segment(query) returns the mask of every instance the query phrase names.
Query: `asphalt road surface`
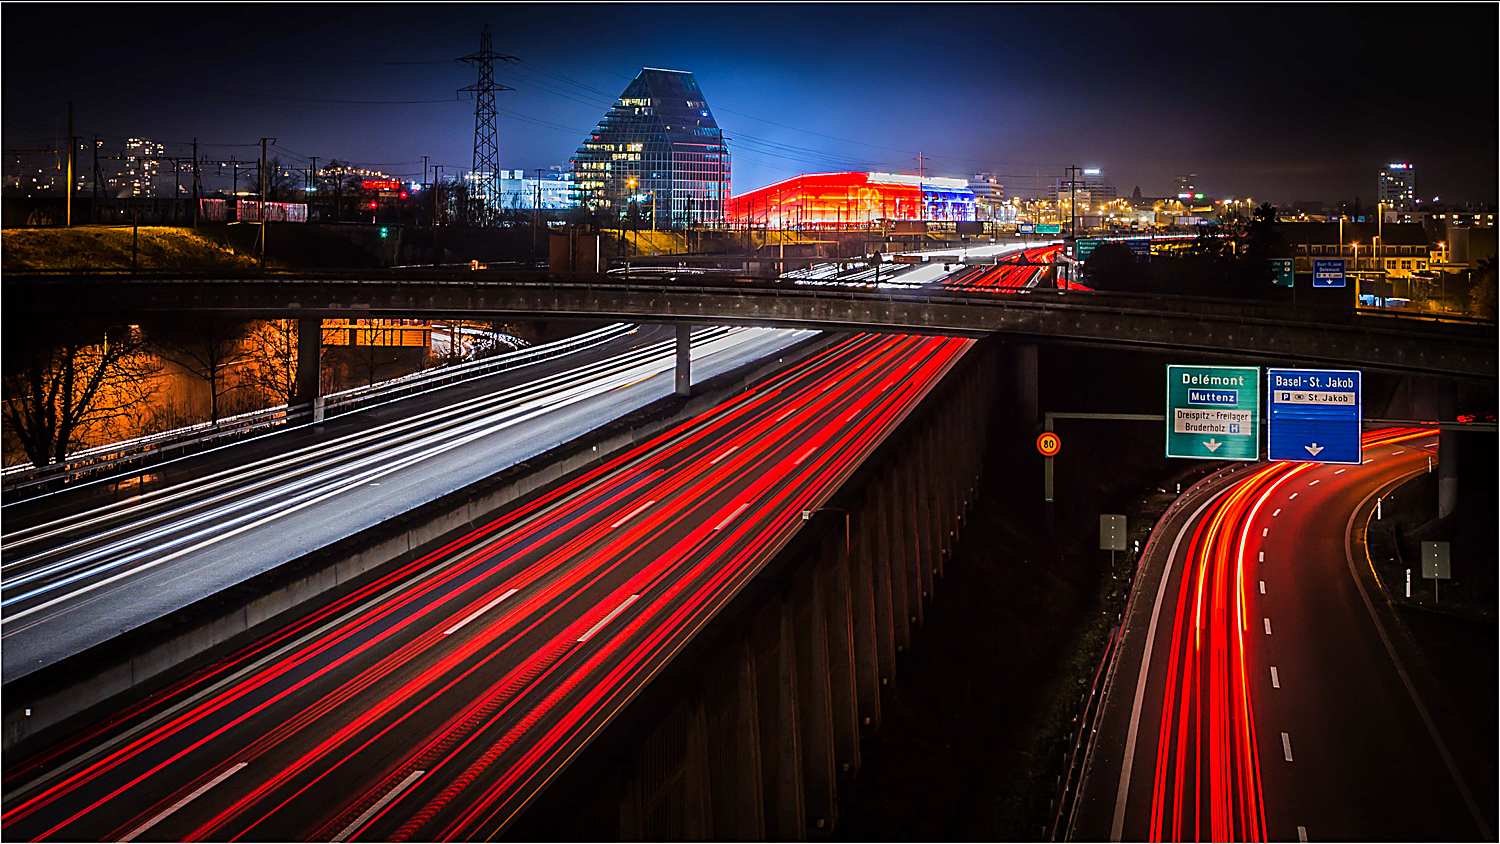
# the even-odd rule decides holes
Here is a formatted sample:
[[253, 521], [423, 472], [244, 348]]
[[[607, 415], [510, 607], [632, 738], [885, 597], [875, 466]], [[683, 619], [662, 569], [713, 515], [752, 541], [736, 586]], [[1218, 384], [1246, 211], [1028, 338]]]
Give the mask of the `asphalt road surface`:
[[1395, 429], [1366, 434], [1363, 465], [1253, 464], [1194, 486], [1157, 527], [1142, 560], [1072, 828], [1075, 840], [1494, 840], [1496, 795], [1473, 792], [1470, 782], [1489, 782], [1461, 727], [1440, 704], [1441, 695], [1397, 620], [1364, 550], [1363, 536], [1378, 498], [1436, 461], [1436, 431]]
[[14, 840], [471, 840], [495, 835], [802, 525], [801, 510], [819, 507], [973, 343], [959, 338], [856, 335], [518, 507], [439, 550], [391, 568], [382, 577], [111, 718], [27, 759], [7, 760], [1, 831]]
[[[20, 527], [8, 512], [0, 584], [0, 638], [6, 683], [209, 595], [508, 468], [671, 393], [675, 348], [670, 333], [644, 343], [630, 342], [607, 356], [588, 355], [544, 376], [514, 376], [507, 387], [436, 393], [424, 410], [340, 418], [339, 433], [296, 448], [267, 451], [267, 444], [226, 451], [205, 457], [204, 464], [222, 468], [205, 474], [193, 460], [172, 469], [186, 478], [128, 499]], [[784, 349], [812, 332], [711, 328], [694, 332], [694, 373], [700, 380]]]

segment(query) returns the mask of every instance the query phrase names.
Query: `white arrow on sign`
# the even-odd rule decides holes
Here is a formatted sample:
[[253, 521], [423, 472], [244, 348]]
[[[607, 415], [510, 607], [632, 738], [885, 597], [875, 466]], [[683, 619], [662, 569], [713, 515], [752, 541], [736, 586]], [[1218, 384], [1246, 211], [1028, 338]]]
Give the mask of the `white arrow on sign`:
[[1313, 456], [1316, 457], [1325, 447], [1319, 447], [1315, 441], [1311, 445], [1303, 447]]
[[1223, 444], [1212, 438], [1210, 440], [1204, 441], [1204, 445], [1208, 448], [1211, 453], [1215, 452], [1217, 448]]

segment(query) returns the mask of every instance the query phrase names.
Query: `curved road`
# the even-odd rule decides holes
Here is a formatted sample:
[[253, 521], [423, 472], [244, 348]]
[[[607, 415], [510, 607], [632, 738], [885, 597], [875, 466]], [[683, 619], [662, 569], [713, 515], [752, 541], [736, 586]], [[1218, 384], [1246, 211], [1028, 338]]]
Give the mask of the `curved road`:
[[1496, 795], [1472, 786], [1492, 783], [1415, 652], [1379, 584], [1362, 543], [1377, 498], [1427, 468], [1437, 449], [1434, 430], [1400, 429], [1366, 434], [1363, 465], [1253, 464], [1219, 474], [1191, 489], [1159, 523], [1143, 555], [1070, 835], [1077, 840], [1494, 840]]

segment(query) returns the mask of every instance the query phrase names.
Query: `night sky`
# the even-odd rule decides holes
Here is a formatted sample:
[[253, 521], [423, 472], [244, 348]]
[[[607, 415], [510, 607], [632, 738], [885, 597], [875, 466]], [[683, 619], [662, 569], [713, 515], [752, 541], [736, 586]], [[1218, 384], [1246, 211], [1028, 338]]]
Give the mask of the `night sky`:
[[997, 174], [1010, 191], [1025, 195], [1061, 176], [1065, 165], [1098, 166], [1125, 196], [1137, 185], [1147, 197], [1175, 192], [1175, 174], [1194, 172], [1203, 191], [1275, 201], [1374, 199], [1377, 169], [1394, 160], [1416, 164], [1420, 197], [1495, 202], [1497, 173], [1496, 5], [1184, 6], [680, 5], [145, 5], [71, 6], [6, 4], [3, 10], [3, 129], [6, 149], [33, 148], [66, 131], [66, 102], [74, 101], [76, 133], [107, 140], [138, 135], [169, 143], [174, 154], [196, 136], [209, 156], [253, 158], [258, 137], [275, 137], [282, 162], [302, 167], [307, 156], [343, 158], [416, 180], [424, 153], [452, 172], [470, 167], [474, 108], [454, 91], [475, 81], [475, 72], [451, 59], [477, 49], [482, 24], [493, 26], [495, 49], [523, 61], [497, 69], [497, 80], [517, 90], [498, 94], [501, 167], [514, 170], [565, 164], [584, 136], [642, 65], [694, 71], [730, 143], [735, 193], [796, 174], [839, 169], [915, 171], [920, 150], [932, 175]]

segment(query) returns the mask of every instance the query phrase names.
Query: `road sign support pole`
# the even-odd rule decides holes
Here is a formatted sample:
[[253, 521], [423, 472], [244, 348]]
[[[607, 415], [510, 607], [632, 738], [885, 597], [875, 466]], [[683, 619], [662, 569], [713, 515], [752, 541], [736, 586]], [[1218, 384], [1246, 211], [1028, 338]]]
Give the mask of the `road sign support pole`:
[[686, 397], [691, 395], [691, 324], [677, 324], [676, 329], [676, 357], [675, 390], [677, 395]]

